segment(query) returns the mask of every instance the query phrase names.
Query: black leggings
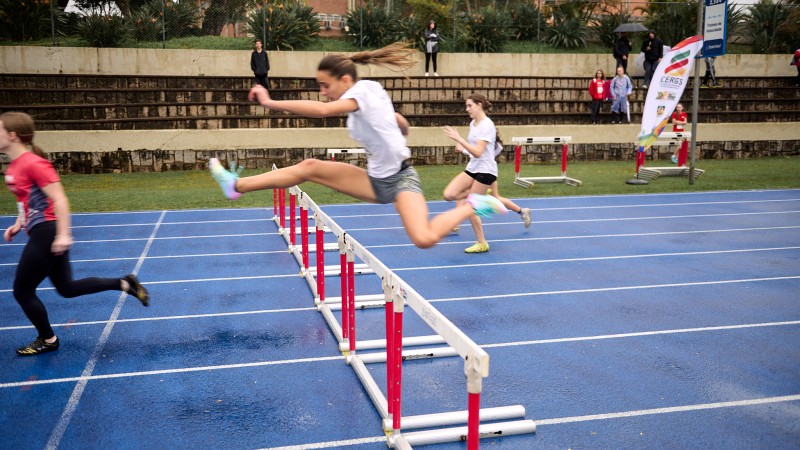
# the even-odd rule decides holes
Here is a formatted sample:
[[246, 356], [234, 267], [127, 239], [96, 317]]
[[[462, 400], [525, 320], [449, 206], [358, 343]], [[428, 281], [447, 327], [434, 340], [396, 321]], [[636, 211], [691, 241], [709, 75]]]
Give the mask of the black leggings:
[[43, 339], [50, 339], [55, 335], [50, 324], [46, 308], [36, 294], [36, 288], [48, 276], [59, 294], [67, 298], [71, 298], [88, 294], [111, 290], [121, 290], [120, 283], [120, 278], [86, 278], [73, 281], [69, 259], [68, 251], [61, 255], [54, 255], [50, 250], [55, 237], [55, 221], [49, 221], [37, 225], [30, 231], [29, 240], [22, 253], [17, 267], [13, 287], [14, 296], [28, 318], [37, 329], [39, 337]]
[[432, 58], [433, 66], [433, 70], [434, 72], [438, 72], [437, 67], [437, 58], [438, 52], [428, 53], [426, 51], [425, 56], [425, 69], [426, 73], [429, 72], [429, 66]]

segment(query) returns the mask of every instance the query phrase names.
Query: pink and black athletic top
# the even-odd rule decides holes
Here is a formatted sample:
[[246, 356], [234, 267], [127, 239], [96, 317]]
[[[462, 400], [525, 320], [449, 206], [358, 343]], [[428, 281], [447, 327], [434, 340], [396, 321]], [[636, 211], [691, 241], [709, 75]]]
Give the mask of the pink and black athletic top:
[[46, 159], [29, 152], [25, 152], [10, 163], [5, 174], [5, 182], [10, 191], [16, 196], [19, 210], [24, 213], [26, 231], [29, 233], [34, 226], [46, 221], [52, 221], [56, 219], [53, 202], [44, 193], [41, 188], [55, 182], [59, 182], [60, 178], [50, 162]]

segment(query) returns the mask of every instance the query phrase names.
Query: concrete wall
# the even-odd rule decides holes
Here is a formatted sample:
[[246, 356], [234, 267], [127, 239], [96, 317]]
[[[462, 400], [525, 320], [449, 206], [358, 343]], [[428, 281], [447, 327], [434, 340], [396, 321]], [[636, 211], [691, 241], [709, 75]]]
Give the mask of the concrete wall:
[[[239, 51], [152, 49], [128, 49], [8, 46], [0, 48], [0, 73], [43, 73], [129, 75], [222, 76], [251, 76], [249, 65], [250, 51]], [[439, 53], [439, 73], [443, 76], [501, 76], [591, 77], [599, 67], [609, 73], [613, 72], [614, 60], [610, 54], [531, 54]], [[717, 59], [717, 76], [771, 77], [796, 76], [796, 70], [788, 64], [790, 55], [727, 55]], [[270, 75], [276, 77], [313, 77], [318, 63], [325, 52], [269, 52], [271, 67]], [[376, 67], [359, 67], [361, 77], [397, 76], [394, 72]], [[409, 76], [421, 76], [424, 70], [424, 54], [417, 53], [418, 69], [407, 72]], [[632, 75], [640, 75], [640, 71], [632, 64], [629, 68]]]

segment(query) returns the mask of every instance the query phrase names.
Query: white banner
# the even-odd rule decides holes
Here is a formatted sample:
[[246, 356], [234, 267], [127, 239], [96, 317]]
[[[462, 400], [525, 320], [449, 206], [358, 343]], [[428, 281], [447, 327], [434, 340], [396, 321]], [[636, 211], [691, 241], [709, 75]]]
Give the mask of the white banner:
[[727, 0], [705, 0], [704, 15], [704, 27], [703, 31], [704, 41], [702, 55], [706, 57], [722, 56], [726, 53], [727, 27]]
[[642, 125], [639, 137], [639, 151], [643, 152], [650, 148], [667, 124], [688, 82], [695, 59], [702, 47], [704, 37], [698, 35], [683, 40], [663, 56], [655, 71], [648, 90], [643, 112]]

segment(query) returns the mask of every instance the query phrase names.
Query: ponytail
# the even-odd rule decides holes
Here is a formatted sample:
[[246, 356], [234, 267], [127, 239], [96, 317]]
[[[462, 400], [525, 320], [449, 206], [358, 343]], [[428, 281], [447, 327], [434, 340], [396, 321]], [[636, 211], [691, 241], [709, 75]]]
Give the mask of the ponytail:
[[408, 43], [398, 42], [376, 50], [364, 51], [347, 56], [340, 54], [333, 54], [325, 56], [320, 62], [317, 71], [325, 71], [338, 80], [344, 75], [348, 75], [354, 80], [358, 79], [355, 64], [384, 66], [397, 71], [404, 71], [416, 66], [417, 62], [413, 57], [414, 52], [410, 47]]

